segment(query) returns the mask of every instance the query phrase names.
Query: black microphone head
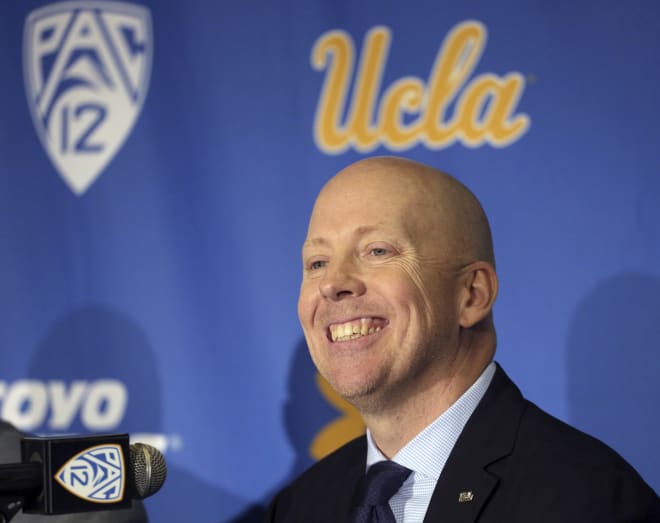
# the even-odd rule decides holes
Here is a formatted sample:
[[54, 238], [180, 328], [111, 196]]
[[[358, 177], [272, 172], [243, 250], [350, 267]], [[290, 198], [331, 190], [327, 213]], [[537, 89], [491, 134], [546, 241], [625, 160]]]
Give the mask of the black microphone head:
[[166, 478], [167, 470], [165, 460], [160, 451], [152, 446], [142, 443], [130, 444], [130, 466], [131, 472], [130, 476], [133, 482], [133, 497], [136, 499], [143, 499], [157, 492], [162, 486]]

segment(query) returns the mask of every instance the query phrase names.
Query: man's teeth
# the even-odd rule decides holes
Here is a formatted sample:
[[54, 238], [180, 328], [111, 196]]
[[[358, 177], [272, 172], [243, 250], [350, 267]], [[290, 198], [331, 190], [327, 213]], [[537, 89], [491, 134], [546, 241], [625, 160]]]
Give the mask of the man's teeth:
[[344, 341], [356, 339], [380, 331], [384, 325], [382, 320], [371, 318], [362, 318], [362, 319], [340, 324], [330, 325], [330, 331], [332, 342], [339, 341]]

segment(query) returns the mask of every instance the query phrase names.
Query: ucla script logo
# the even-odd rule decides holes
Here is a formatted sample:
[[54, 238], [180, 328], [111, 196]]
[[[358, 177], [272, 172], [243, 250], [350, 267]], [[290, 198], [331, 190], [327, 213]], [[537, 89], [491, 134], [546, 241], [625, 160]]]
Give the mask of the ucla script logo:
[[125, 483], [125, 464], [121, 445], [107, 444], [91, 447], [81, 452], [65, 463], [55, 475], [55, 479], [61, 486], [74, 495], [87, 501], [99, 503], [112, 503], [121, 501], [124, 495]]
[[149, 12], [144, 8], [119, 2], [75, 1], [55, 4], [33, 11], [27, 18], [24, 31], [23, 62], [27, 96], [34, 123], [44, 148], [60, 174], [75, 194], [82, 195], [100, 174], [127, 138], [139, 114], [147, 92], [153, 47]]
[[[503, 76], [487, 73], [470, 78], [485, 48], [487, 32], [485, 26], [477, 21], [471, 20], [460, 23], [450, 30], [438, 52], [427, 81], [414, 75], [397, 79], [383, 90], [381, 86], [392, 36], [390, 29], [383, 26], [374, 27], [366, 35], [354, 79], [355, 49], [351, 38], [345, 31], [335, 30], [322, 34], [314, 44], [311, 55], [311, 66], [326, 73], [316, 112], [314, 134], [317, 147], [329, 154], [339, 154], [351, 147], [366, 153], [381, 145], [393, 150], [401, 151], [422, 144], [431, 149], [443, 149], [458, 141], [469, 147], [477, 147], [487, 143], [496, 147], [504, 147], [518, 140], [530, 127], [530, 118], [524, 114], [516, 114], [517, 105], [525, 86], [525, 79], [519, 72], [511, 72]], [[349, 88], [352, 84], [352, 91], [349, 102]]]

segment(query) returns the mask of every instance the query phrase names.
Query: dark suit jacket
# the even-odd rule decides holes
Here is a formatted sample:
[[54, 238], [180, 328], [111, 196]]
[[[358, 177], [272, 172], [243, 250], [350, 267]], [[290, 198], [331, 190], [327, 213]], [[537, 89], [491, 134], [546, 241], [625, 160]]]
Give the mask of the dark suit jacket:
[[[82, 513], [69, 515], [49, 516], [25, 514], [21, 511], [12, 519], [10, 523], [148, 523], [147, 515], [142, 503], [134, 501], [132, 509]], [[24, 435], [7, 422], [0, 421], [0, 464], [7, 463], [17, 463], [21, 461], [20, 448], [20, 438]]]
[[[491, 385], [463, 430], [438, 480], [424, 522], [460, 523], [465, 522], [530, 523], [597, 523], [643, 521], [660, 521], [660, 502], [657, 495], [623, 459], [606, 445], [550, 416], [522, 397], [519, 390], [498, 365]], [[340, 523], [346, 521], [356, 486], [364, 473], [366, 456], [366, 438], [361, 436], [316, 464], [275, 497], [266, 521], [294, 523]]]

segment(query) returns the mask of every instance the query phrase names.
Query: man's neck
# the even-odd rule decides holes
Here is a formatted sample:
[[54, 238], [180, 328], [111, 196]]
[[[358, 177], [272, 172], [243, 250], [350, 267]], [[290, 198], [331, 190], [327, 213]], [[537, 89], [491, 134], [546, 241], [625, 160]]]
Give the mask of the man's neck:
[[442, 414], [471, 387], [491, 361], [491, 356], [483, 361], [471, 359], [459, 362], [442, 377], [431, 381], [428, 385], [416, 387], [414, 391], [409, 391], [401, 401], [391, 401], [387, 408], [372, 412], [363, 412], [363, 418], [371, 433], [374, 442], [382, 453], [387, 457], [391, 458], [417, 435]]

